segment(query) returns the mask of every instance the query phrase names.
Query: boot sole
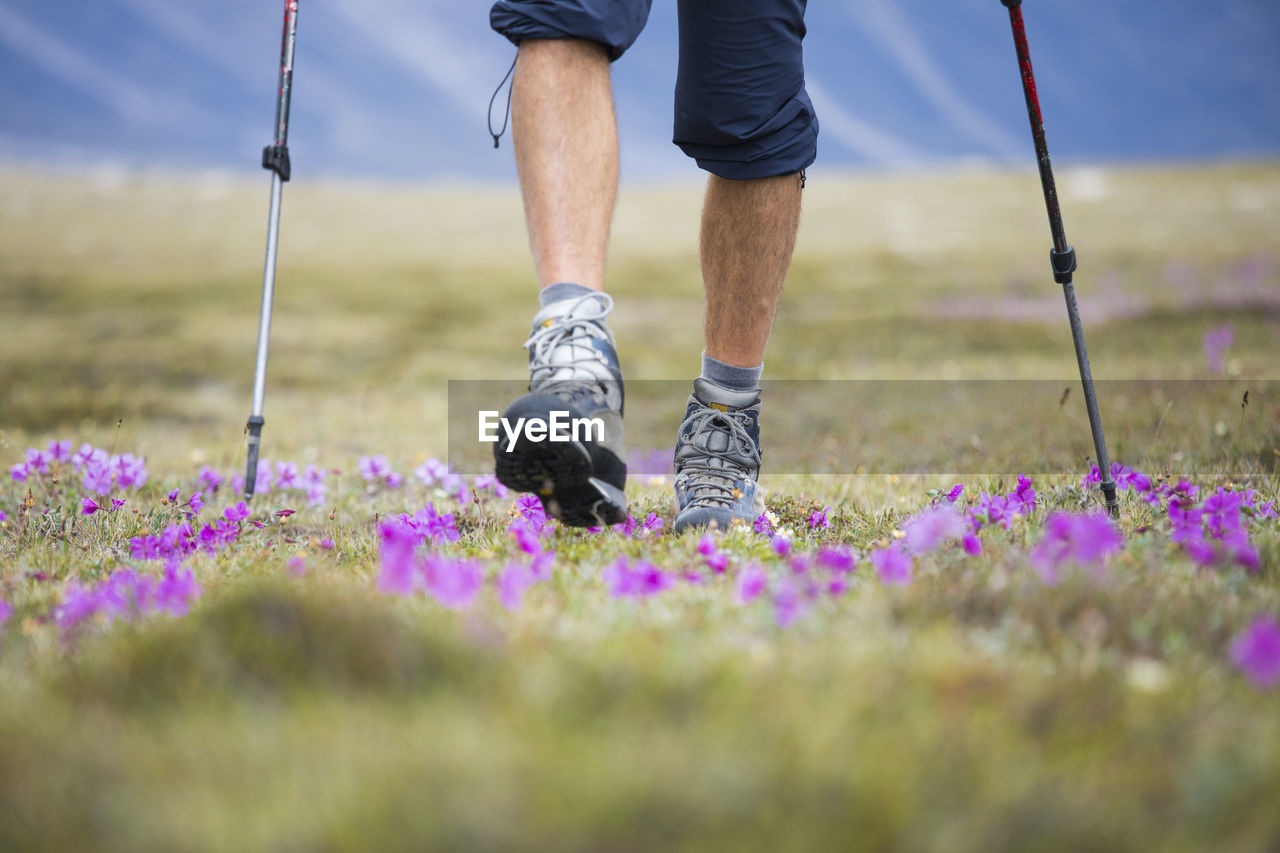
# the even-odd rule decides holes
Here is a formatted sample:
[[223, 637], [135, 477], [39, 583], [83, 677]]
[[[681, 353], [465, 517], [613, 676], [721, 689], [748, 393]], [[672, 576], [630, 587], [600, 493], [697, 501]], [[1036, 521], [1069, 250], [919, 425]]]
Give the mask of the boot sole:
[[580, 442], [532, 442], [521, 436], [510, 452], [495, 445], [495, 471], [498, 481], [514, 491], [536, 493], [548, 515], [571, 527], [605, 526], [624, 522], [627, 516], [625, 496], [620, 489], [594, 476], [595, 469], [590, 450]]

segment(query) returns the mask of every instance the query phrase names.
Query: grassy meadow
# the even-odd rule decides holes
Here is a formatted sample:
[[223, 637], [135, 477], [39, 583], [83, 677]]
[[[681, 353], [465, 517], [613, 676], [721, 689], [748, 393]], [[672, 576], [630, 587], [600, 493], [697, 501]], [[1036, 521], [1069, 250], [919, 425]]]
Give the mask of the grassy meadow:
[[[634, 518], [662, 517], [669, 529], [647, 535], [550, 529], [540, 540], [555, 568], [512, 609], [499, 600], [498, 572], [523, 559], [512, 496], [466, 501], [412, 473], [448, 450], [448, 381], [521, 379], [536, 296], [516, 188], [291, 182], [285, 193], [262, 455], [323, 472], [323, 501], [276, 489], [256, 497], [236, 538], [182, 560], [204, 592], [185, 614], [64, 624], [68, 597], [125, 569], [159, 579], [160, 562], [135, 556], [131, 542], [182, 520], [167, 493], [190, 497], [205, 466], [227, 477], [192, 525], [210, 522], [236, 503], [229, 477], [243, 468], [266, 219], [265, 176], [34, 173], [0, 168], [0, 596], [13, 613], [0, 627], [0, 850], [737, 849], [1055, 849], [1276, 850], [1280, 834], [1280, 686], [1258, 687], [1232, 661], [1232, 644], [1260, 617], [1280, 617], [1280, 521], [1246, 519], [1256, 565], [1223, 558], [1202, 566], [1179, 541], [1167, 502], [1121, 493], [1120, 546], [1090, 571], [1065, 570], [1051, 583], [1032, 564], [1053, 512], [1096, 509], [1096, 494], [1081, 487], [1091, 453], [1061, 291], [1048, 274], [1048, 232], [1035, 171], [810, 176], [798, 248], [765, 366], [771, 380], [1020, 380], [1055, 393], [980, 410], [992, 431], [934, 416], [896, 417], [843, 398], [849, 455], [891, 433], [882, 455], [923, 447], [987, 448], [962, 463], [861, 475], [768, 474], [769, 508], [792, 553], [750, 527], [720, 533], [712, 545], [728, 569], [713, 572], [696, 536], [672, 537], [671, 477], [639, 476], [628, 485]], [[1059, 183], [1093, 369], [1099, 380], [1182, 380], [1198, 399], [1133, 403], [1102, 393], [1113, 458], [1143, 469], [1158, 490], [1184, 479], [1199, 487], [1199, 507], [1221, 486], [1260, 505], [1280, 495], [1280, 164], [1061, 169]], [[690, 380], [700, 367], [701, 295], [696, 249], [700, 180], [673, 188], [623, 184], [608, 270], [618, 348], [629, 380]], [[427, 506], [455, 515], [458, 538], [425, 549], [479, 568], [485, 586], [466, 607], [381, 592], [380, 523]], [[913, 557], [909, 582], [887, 582], [876, 561], [953, 483], [964, 482], [958, 512], [979, 512], [981, 494], [1011, 494], [1022, 470], [1033, 472], [1036, 507], [980, 530], [981, 555], [950, 544]], [[84, 515], [85, 488], [68, 461], [18, 482], [7, 473], [32, 448], [63, 439], [145, 459], [147, 483], [113, 493], [124, 505]], [[643, 598], [612, 595], [608, 569], [625, 556], [669, 575], [671, 588]], [[764, 400], [765, 455], [804, 441]], [[363, 479], [356, 460], [380, 453], [404, 480], [397, 488]], [[825, 547], [857, 560], [841, 575], [807, 565]], [[746, 572], [767, 578], [767, 592], [742, 604]], [[1001, 443], [997, 424], [1016, 420], [1030, 428]]]

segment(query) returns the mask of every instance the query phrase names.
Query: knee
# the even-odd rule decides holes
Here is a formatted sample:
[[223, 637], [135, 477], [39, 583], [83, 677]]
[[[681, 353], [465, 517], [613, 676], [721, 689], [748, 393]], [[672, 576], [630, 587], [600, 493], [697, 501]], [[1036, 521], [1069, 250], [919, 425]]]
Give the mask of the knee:
[[704, 93], [677, 98], [673, 141], [703, 169], [724, 178], [742, 180], [789, 174], [804, 170], [816, 160], [818, 124], [814, 108], [801, 80], [797, 88], [790, 91], [770, 91], [748, 86], [731, 93], [710, 97]]
[[530, 40], [584, 40], [603, 45], [610, 61], [618, 59], [636, 39], [647, 21], [651, 0], [497, 0], [490, 10], [491, 27], [517, 45]]

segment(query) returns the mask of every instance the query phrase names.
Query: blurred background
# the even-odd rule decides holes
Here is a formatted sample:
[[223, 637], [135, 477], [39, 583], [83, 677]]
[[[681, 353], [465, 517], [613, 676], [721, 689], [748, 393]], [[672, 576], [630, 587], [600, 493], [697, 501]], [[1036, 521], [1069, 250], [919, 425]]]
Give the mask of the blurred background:
[[[2, 0], [0, 9], [0, 157], [39, 164], [198, 167], [250, 172], [270, 134], [282, 4], [268, 0], [236, 0], [177, 4], [160, 0]], [[1064, 162], [1210, 159], [1271, 156], [1280, 148], [1280, 7], [1268, 0], [1228, 0], [1213, 4], [1181, 0], [1077, 0], [1067, 3], [1027, 0], [1030, 42], [1054, 155]], [[291, 147], [297, 175], [504, 181], [513, 174], [510, 152], [493, 152], [484, 115], [514, 53], [514, 48], [488, 29], [488, 3], [477, 0], [302, 0]], [[1007, 18], [997, 0], [959, 3], [942, 0], [847, 0], [809, 4], [806, 46], [807, 80], [822, 123], [820, 172], [852, 166], [900, 168], [966, 162], [1025, 163], [1029, 143]], [[627, 178], [692, 176], [694, 168], [669, 144], [677, 51], [674, 1], [656, 0], [646, 32], [614, 71]]]
[[[57, 431], [105, 441], [123, 417], [122, 440], [144, 453], [233, 462], [249, 405], [269, 182], [258, 161], [271, 136], [283, 3], [266, 0], [176, 4], [153, 0], [0, 0], [0, 419], [9, 446]], [[290, 139], [294, 179], [286, 186], [267, 402], [267, 455], [301, 452], [338, 461], [367, 452], [444, 453], [447, 379], [520, 379], [534, 290], [509, 135], [494, 151], [485, 112], [516, 51], [488, 28], [488, 4], [478, 0], [302, 1]], [[805, 61], [822, 128], [792, 273], [767, 361], [770, 378], [1071, 378], [1077, 375], [1059, 289], [1047, 273], [1048, 232], [1006, 10], [997, 2], [859, 0], [810, 4]], [[1028, 3], [1024, 11], [1070, 240], [1080, 249], [1079, 293], [1096, 375], [1103, 379], [1273, 376], [1280, 345], [1280, 8], [1267, 0]], [[669, 142], [677, 50], [674, 1], [657, 0], [646, 33], [613, 69], [624, 169], [610, 258], [609, 286], [617, 301], [614, 326], [629, 378], [685, 380], [699, 369], [701, 299], [695, 243], [703, 177]], [[493, 105], [500, 126], [505, 90]]]

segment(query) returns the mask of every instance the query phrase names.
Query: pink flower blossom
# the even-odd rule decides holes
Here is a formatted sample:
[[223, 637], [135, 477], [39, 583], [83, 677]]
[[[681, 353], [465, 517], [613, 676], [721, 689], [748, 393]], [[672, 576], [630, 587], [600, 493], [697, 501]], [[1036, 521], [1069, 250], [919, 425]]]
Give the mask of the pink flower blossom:
[[424, 485], [431, 486], [442, 480], [450, 473], [447, 465], [434, 458], [429, 458], [415, 469], [414, 474]]
[[225, 481], [225, 477], [210, 467], [206, 465], [199, 470], [197, 479], [199, 484], [203, 490], [215, 494], [219, 486]]
[[772, 591], [772, 599], [775, 622], [780, 628], [786, 628], [797, 622], [806, 608], [807, 601], [804, 596], [804, 591], [798, 582], [789, 577], [781, 577]]
[[646, 597], [655, 595], [675, 585], [676, 581], [675, 575], [661, 570], [648, 561], [638, 560], [633, 563], [626, 557], [620, 557], [605, 569], [602, 576], [610, 595], [616, 597]]
[[958, 512], [951, 505], [941, 505], [926, 510], [903, 525], [904, 543], [907, 551], [914, 555], [923, 555], [947, 543], [961, 538], [965, 535], [967, 526]]
[[897, 542], [885, 548], [875, 550], [870, 553], [870, 560], [873, 566], [878, 572], [881, 582], [886, 585], [905, 585], [910, 583], [911, 579], [913, 566], [911, 557], [902, 549]]
[[808, 519], [808, 522], [811, 529], [823, 529], [831, 527], [828, 518], [828, 514], [830, 507], [823, 507], [822, 509], [812, 511]]
[[1234, 641], [1230, 650], [1230, 659], [1246, 676], [1253, 685], [1260, 690], [1270, 689], [1280, 682], [1280, 624], [1274, 616], [1265, 615], [1257, 618]]
[[1045, 584], [1056, 584], [1061, 569], [1072, 565], [1089, 570], [1096, 575], [1101, 571], [1107, 559], [1122, 548], [1123, 540], [1109, 517], [1101, 513], [1076, 514], [1058, 511], [1051, 514], [1045, 524], [1045, 535], [1029, 555], [1029, 560], [1039, 573]]
[[499, 599], [504, 608], [510, 611], [515, 611], [519, 609], [522, 603], [525, 591], [537, 581], [530, 568], [516, 563], [508, 563], [499, 576], [498, 583]]
[[81, 513], [84, 515], [91, 515], [97, 512], [100, 508], [96, 501], [88, 497], [82, 498], [82, 506]]
[[60, 463], [70, 461], [71, 457], [71, 440], [65, 440], [59, 441], [55, 440], [51, 440], [48, 445], [48, 457], [53, 461]]
[[846, 573], [852, 572], [856, 565], [856, 557], [850, 548], [840, 546], [820, 548], [816, 555], [816, 562], [820, 565], [835, 572]]
[[767, 511], [758, 515], [753, 524], [753, 528], [756, 533], [767, 535], [772, 535], [774, 532], [774, 526], [767, 513]]

